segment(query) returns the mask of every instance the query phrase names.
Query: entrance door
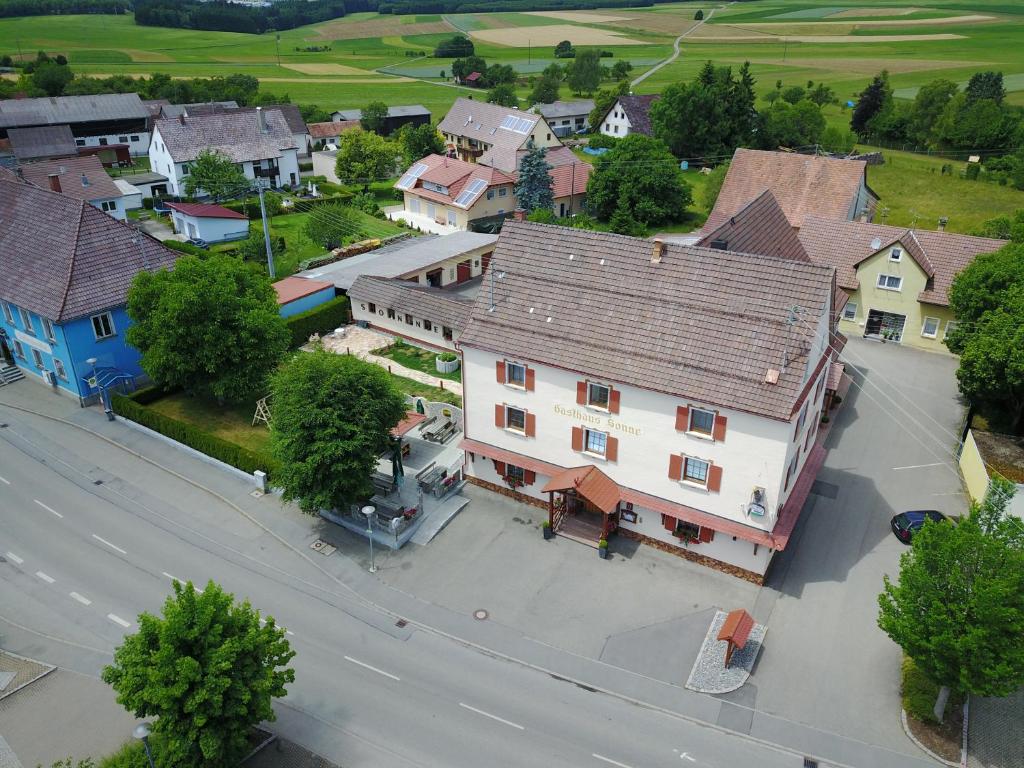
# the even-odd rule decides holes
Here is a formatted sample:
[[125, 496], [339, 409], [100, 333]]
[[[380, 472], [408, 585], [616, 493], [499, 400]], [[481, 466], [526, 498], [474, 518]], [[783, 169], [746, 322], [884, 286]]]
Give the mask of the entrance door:
[[441, 287], [442, 285], [443, 269], [435, 269], [426, 273], [425, 277], [428, 285], [434, 287]]
[[865, 327], [865, 337], [872, 337], [881, 338], [898, 343], [901, 341], [907, 316], [873, 309], [868, 312]]
[[471, 260], [466, 260], [457, 264], [457, 283], [461, 284], [467, 281], [471, 278], [472, 271]]
[[13, 356], [7, 343], [6, 338], [0, 337], [0, 365], [13, 365]]

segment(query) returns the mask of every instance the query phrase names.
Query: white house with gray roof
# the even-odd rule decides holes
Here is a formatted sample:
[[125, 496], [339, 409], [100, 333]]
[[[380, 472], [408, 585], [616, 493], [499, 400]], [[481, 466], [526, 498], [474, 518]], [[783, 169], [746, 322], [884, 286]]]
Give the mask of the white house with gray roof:
[[285, 117], [279, 110], [258, 108], [253, 112], [227, 112], [190, 116], [183, 114], [176, 118], [156, 120], [149, 150], [151, 169], [167, 177], [167, 191], [173, 195], [184, 195], [184, 181], [190, 171], [191, 165], [204, 150], [214, 151], [231, 160], [241, 169], [246, 178], [254, 182], [258, 179], [274, 188], [291, 187], [299, 185], [298, 146]]
[[596, 106], [593, 98], [573, 101], [556, 101], [550, 104], [537, 104], [533, 110], [543, 116], [556, 136], [565, 137], [581, 132], [589, 128], [589, 116]]

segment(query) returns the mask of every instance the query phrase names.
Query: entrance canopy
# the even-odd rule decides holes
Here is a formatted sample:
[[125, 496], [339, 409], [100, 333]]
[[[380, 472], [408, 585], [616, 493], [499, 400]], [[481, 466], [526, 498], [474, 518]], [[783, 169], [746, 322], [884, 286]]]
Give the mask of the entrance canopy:
[[541, 490], [542, 493], [573, 490], [605, 515], [615, 511], [621, 499], [619, 486], [597, 467], [592, 465], [567, 469], [552, 477]]

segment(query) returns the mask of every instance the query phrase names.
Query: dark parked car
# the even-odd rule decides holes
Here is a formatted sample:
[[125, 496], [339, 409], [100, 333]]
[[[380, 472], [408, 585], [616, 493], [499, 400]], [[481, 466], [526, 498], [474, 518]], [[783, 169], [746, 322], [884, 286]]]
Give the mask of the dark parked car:
[[900, 513], [894, 516], [891, 521], [892, 530], [898, 539], [905, 544], [910, 544], [914, 533], [921, 529], [927, 519], [936, 522], [942, 522], [947, 520], [946, 516], [936, 510], [923, 510], [921, 511], [909, 511]]

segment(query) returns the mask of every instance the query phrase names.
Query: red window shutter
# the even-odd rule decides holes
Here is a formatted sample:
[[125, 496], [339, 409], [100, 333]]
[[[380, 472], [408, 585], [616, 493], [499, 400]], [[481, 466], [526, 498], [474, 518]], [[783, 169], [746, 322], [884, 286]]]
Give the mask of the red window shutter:
[[582, 451], [583, 447], [583, 429], [580, 427], [572, 427], [572, 451]]
[[687, 431], [689, 424], [689, 408], [684, 406], [679, 406], [677, 409], [675, 430], [680, 431]]
[[525, 389], [528, 391], [533, 391], [535, 388], [535, 370], [528, 367], [525, 373]]
[[727, 417], [716, 414], [714, 420], [713, 435], [714, 441], [723, 441], [726, 435]]
[[506, 384], [506, 376], [505, 361], [496, 361], [496, 378], [498, 383]]
[[716, 492], [720, 491], [722, 475], [722, 467], [717, 465], [712, 464], [709, 468], [708, 475], [708, 480], [707, 487], [709, 491]]
[[618, 445], [618, 439], [609, 435], [606, 441], [606, 449], [605, 458], [609, 461], [617, 461]]
[[672, 532], [675, 530], [676, 524], [676, 519], [666, 514], [661, 514], [663, 526], [667, 531]]
[[587, 399], [587, 385], [586, 381], [577, 381], [577, 395], [576, 400], [578, 404], [586, 405]]
[[524, 485], [529, 486], [534, 484], [536, 480], [536, 472], [531, 470], [524, 470]]
[[700, 527], [698, 539], [702, 543], [709, 543], [714, 540], [714, 535], [715, 531], [710, 528], [702, 526]]
[[620, 409], [620, 391], [616, 389], [611, 389], [609, 399], [609, 412], [615, 414], [619, 413]]
[[529, 437], [534, 437], [536, 431], [535, 418], [535, 414], [531, 413], [527, 413], [525, 417], [525, 434]]
[[683, 461], [683, 457], [677, 453], [670, 456], [669, 470], [668, 475], [671, 480], [679, 481], [682, 477]]
[[504, 477], [506, 473], [506, 466], [504, 462], [493, 460], [494, 466], [496, 472], [499, 476]]
[[495, 426], [502, 429], [506, 427], [505, 416], [505, 406], [502, 404], [495, 404]]

